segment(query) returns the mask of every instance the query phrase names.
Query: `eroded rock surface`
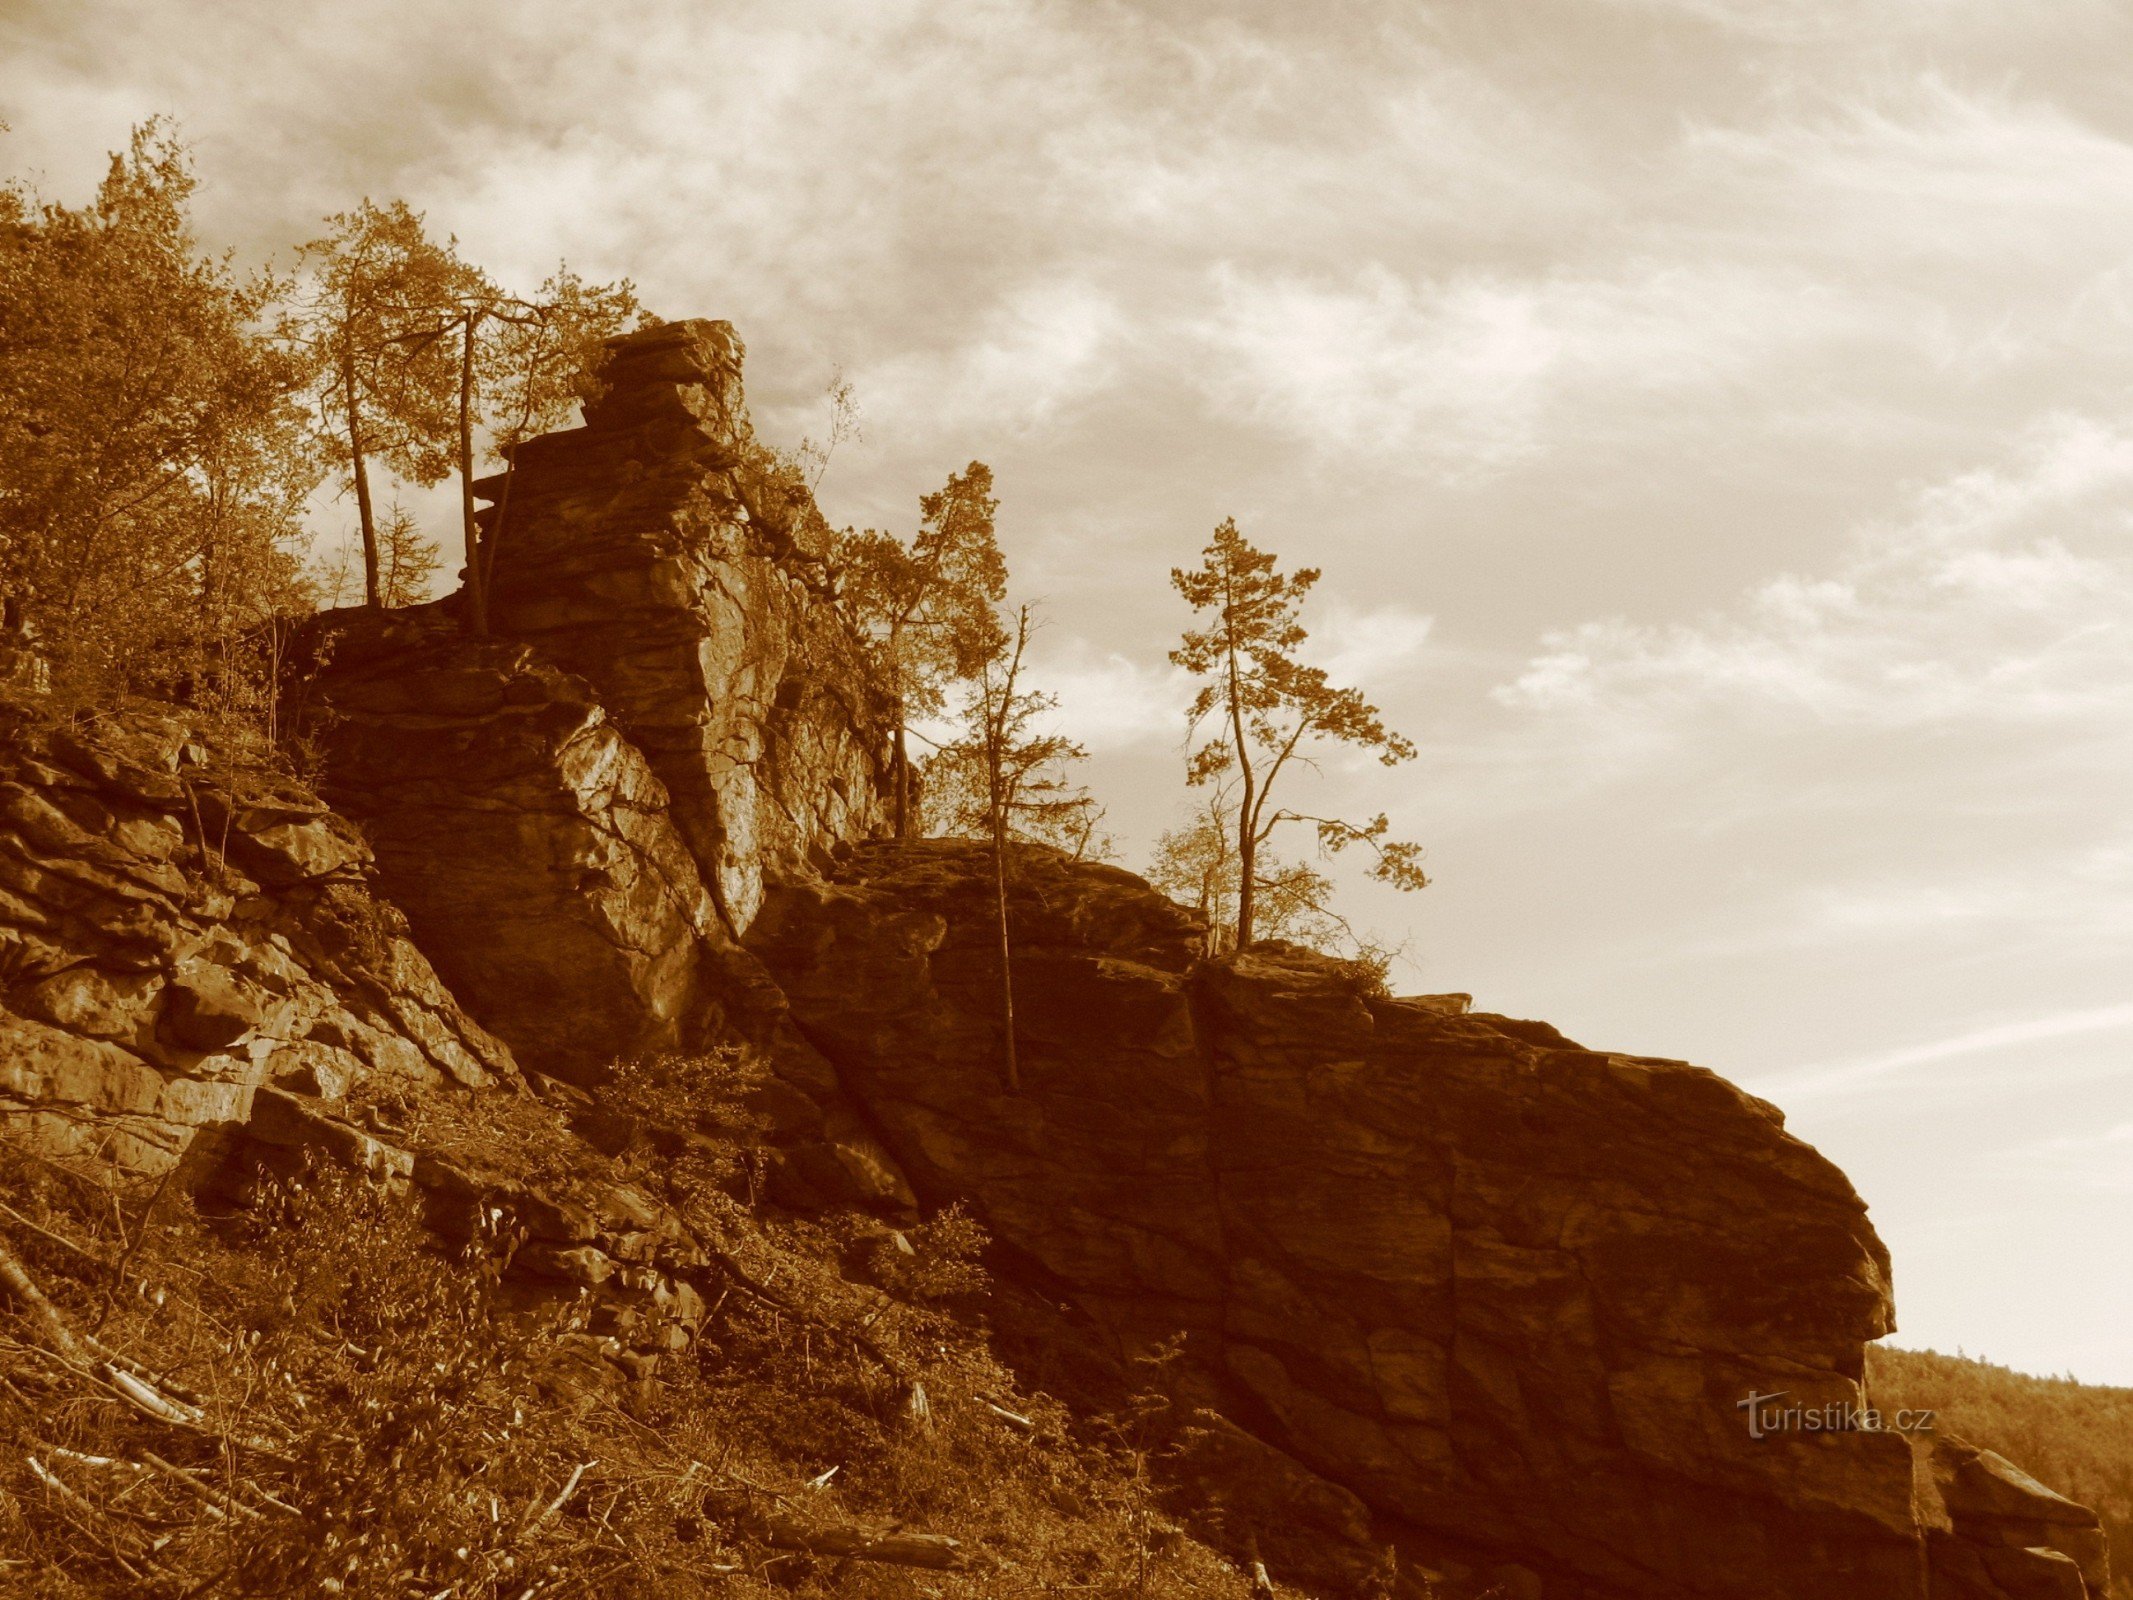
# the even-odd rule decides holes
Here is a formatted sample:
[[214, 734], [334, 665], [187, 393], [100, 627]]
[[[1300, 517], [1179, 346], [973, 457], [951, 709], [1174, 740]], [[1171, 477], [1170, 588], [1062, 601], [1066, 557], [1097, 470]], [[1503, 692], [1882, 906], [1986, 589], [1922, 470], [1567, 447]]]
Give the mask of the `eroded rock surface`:
[[491, 619], [498, 634], [537, 644], [547, 657], [590, 682], [616, 725], [638, 746], [674, 800], [673, 816], [731, 930], [742, 932], [755, 915], [765, 881], [820, 865], [833, 845], [880, 830], [883, 744], [853, 641], [818, 595], [828, 534], [803, 487], [782, 479], [753, 437], [741, 389], [742, 344], [728, 323], [696, 320], [668, 324], [615, 340], [585, 427], [540, 436], [517, 451], [507, 490], [499, 477], [485, 487], [504, 519]]
[[200, 1129], [246, 1122], [261, 1086], [279, 1083], [316, 1095], [339, 1096], [361, 1078], [474, 1088], [517, 1077], [510, 1051], [464, 1013], [407, 936], [404, 919], [375, 895], [371, 856], [359, 832], [292, 781], [208, 745], [179, 717], [135, 710], [119, 721], [78, 729], [12, 718], [0, 738], [0, 1118], [14, 1135], [48, 1147], [98, 1152], [120, 1167], [157, 1171], [181, 1158]]
[[[1970, 1591], [1928, 1586], [1929, 1534], [1977, 1551], [1978, 1512], [1953, 1518], [1900, 1434], [1749, 1434], [1740, 1400], [1777, 1390], [1803, 1405], [1859, 1405], [1864, 1342], [1891, 1330], [1888, 1258], [1844, 1176], [1784, 1130], [1776, 1110], [1695, 1066], [1586, 1050], [1541, 1025], [1365, 994], [1337, 962], [1276, 946], [1221, 964], [1196, 964], [1197, 927], [1130, 874], [1023, 852], [1013, 912], [1022, 1094], [1001, 1084], [995, 954], [981, 853], [945, 843], [863, 848], [838, 883], [775, 888], [751, 940], [926, 1200], [971, 1199], [999, 1236], [1132, 1347], [1180, 1330], [1240, 1417], [1387, 1519], [1517, 1553], [1548, 1568], [1549, 1593], [1869, 1600]], [[2023, 1557], [1983, 1556], [2013, 1596]]]
[[521, 642], [470, 640], [445, 607], [333, 614], [311, 642], [320, 664], [307, 682], [307, 722], [323, 753], [323, 790], [371, 841], [388, 891], [453, 989], [530, 1067], [573, 1079], [619, 1056], [697, 1048], [716, 1019], [719, 962], [731, 948], [692, 855], [675, 825], [666, 789], [584, 683]]

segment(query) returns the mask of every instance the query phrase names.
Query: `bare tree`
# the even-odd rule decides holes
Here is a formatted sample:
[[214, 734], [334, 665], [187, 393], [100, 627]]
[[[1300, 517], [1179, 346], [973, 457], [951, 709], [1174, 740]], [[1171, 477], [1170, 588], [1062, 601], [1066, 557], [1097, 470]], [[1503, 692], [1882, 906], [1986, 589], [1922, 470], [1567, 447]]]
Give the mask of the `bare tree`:
[[922, 497], [920, 529], [908, 544], [889, 532], [847, 530], [838, 540], [835, 555], [837, 603], [867, 644], [892, 706], [894, 766], [893, 818], [896, 838], [909, 838], [915, 818], [910, 790], [909, 729], [912, 721], [943, 711], [950, 682], [973, 675], [1000, 631], [992, 610], [1005, 598], [1006, 568], [997, 544], [992, 473], [983, 462], [972, 462], [934, 494]]

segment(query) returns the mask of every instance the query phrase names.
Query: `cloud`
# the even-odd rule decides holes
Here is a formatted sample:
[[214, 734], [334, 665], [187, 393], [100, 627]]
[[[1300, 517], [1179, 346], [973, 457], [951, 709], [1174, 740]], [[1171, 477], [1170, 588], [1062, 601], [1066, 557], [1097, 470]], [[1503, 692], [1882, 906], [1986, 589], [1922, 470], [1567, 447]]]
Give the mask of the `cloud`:
[[1431, 615], [1398, 605], [1362, 609], [1336, 600], [1322, 608], [1312, 624], [1313, 640], [1305, 653], [1326, 670], [1336, 684], [1361, 687], [1367, 696], [1381, 695], [1416, 666], [1436, 622]]
[[1185, 734], [1185, 713], [1192, 691], [1185, 673], [1166, 664], [1154, 665], [1142, 656], [1104, 649], [1083, 638], [1055, 640], [1040, 633], [1032, 681], [1059, 698], [1058, 728], [1098, 755], [1132, 749], [1181, 748]]
[[1795, 1103], [1854, 1093], [1916, 1067], [2048, 1041], [2133, 1029], [2133, 1003], [2064, 1011], [1971, 1029], [1956, 1035], [1874, 1055], [1798, 1069], [1758, 1078], [1757, 1091]]
[[976, 332], [956, 343], [936, 349], [905, 352], [856, 372], [852, 380], [869, 407], [890, 415], [920, 413], [935, 433], [985, 436], [1059, 426], [1068, 408], [1104, 390], [1117, 379], [1126, 319], [1116, 301], [1087, 282], [1070, 279], [1026, 284], [979, 318]]
[[2112, 499], [2133, 485], [2133, 424], [2064, 416], [2036, 425], [2014, 463], [1968, 471], [1918, 493], [1907, 519], [1864, 527], [1835, 571], [1819, 576], [1784, 575], [1764, 582], [1732, 609], [1693, 622], [1656, 626], [1610, 617], [1557, 633], [1495, 697], [1511, 708], [1649, 729], [1715, 712], [1874, 728], [2091, 719], [2104, 735], [2124, 738], [2133, 701], [2133, 566], [2127, 555], [2128, 518]]
[[2133, 1194], [2133, 1120], [2096, 1131], [2048, 1137], [1995, 1153], [1995, 1164], [2022, 1173], [2043, 1175], [2079, 1188]]
[[1756, 40], [1784, 45], [1885, 43], [1893, 37], [1923, 37], [1943, 42], [1954, 36], [2059, 35], [2110, 16], [2107, 0], [2060, 0], [2052, 7], [2011, 7], [1998, 0], [1606, 0], [1620, 9], [1686, 17]]
[[2019, 268], [2023, 301], [2074, 271], [2093, 272], [2118, 264], [2123, 244], [2109, 219], [2133, 197], [2133, 143], [2047, 99], [1972, 86], [1931, 70], [1885, 80], [1747, 122], [1695, 122], [1686, 129], [1680, 154], [1684, 179], [1698, 191], [1725, 185], [1733, 192], [1733, 216], [1755, 219], [1795, 259], [1871, 259], [1884, 285], [1898, 287], [1922, 265], [1995, 279]]

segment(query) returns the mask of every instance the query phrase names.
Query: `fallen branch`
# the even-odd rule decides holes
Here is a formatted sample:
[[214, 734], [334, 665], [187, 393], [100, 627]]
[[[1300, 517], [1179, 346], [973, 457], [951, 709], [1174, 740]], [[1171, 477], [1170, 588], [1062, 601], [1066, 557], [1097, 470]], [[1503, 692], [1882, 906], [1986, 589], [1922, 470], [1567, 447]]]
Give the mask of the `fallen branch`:
[[53, 1303], [45, 1296], [4, 1242], [0, 1242], [0, 1284], [28, 1309], [54, 1352], [78, 1368], [93, 1368], [99, 1364], [124, 1373], [162, 1395], [176, 1395], [182, 1403], [196, 1405], [198, 1397], [183, 1386], [165, 1378], [135, 1360], [111, 1349], [93, 1334], [76, 1334]]
[[1023, 1432], [1034, 1433], [1036, 1425], [1033, 1419], [1008, 1409], [982, 1394], [978, 1394], [973, 1397], [998, 1419]]
[[588, 1461], [575, 1467], [561, 1490], [539, 1513], [528, 1521], [521, 1531], [521, 1537], [537, 1530], [548, 1522], [563, 1508], [577, 1488], [585, 1472], [597, 1462]]
[[94, 1359], [90, 1351], [74, 1334], [58, 1311], [37, 1286], [21, 1263], [4, 1242], [0, 1242], [0, 1282], [29, 1312], [55, 1351], [77, 1366], [90, 1367]]
[[714, 1515], [732, 1523], [738, 1533], [774, 1548], [847, 1560], [858, 1560], [938, 1570], [961, 1570], [968, 1564], [959, 1541], [947, 1535], [900, 1531], [874, 1534], [856, 1525], [821, 1521], [757, 1507], [744, 1496], [728, 1494], [707, 1490], [703, 1505]]
[[142, 1451], [143, 1460], [157, 1471], [181, 1484], [205, 1503], [212, 1514], [221, 1519], [232, 1514], [261, 1521], [265, 1515], [255, 1508], [211, 1488], [184, 1470], [177, 1467], [151, 1452]]
[[105, 1376], [110, 1386], [147, 1416], [195, 1432], [208, 1432], [204, 1416], [198, 1409], [167, 1396], [129, 1371], [114, 1364], [107, 1364]]
[[110, 1270], [112, 1263], [103, 1255], [76, 1241], [43, 1226], [0, 1201], [0, 1212], [24, 1227], [104, 1270]]

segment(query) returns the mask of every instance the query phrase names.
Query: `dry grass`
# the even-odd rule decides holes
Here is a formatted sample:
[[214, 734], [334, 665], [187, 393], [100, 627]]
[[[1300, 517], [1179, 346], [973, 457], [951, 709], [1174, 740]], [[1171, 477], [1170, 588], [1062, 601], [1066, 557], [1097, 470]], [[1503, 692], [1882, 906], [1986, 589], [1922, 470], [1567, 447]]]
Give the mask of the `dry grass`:
[[[59, 1333], [16, 1294], [0, 1298], [0, 1593], [34, 1595], [446, 1597], [828, 1595], [937, 1600], [1028, 1595], [1245, 1596], [1246, 1576], [1176, 1528], [1151, 1469], [1164, 1445], [1141, 1419], [1079, 1419], [1057, 1400], [1022, 1392], [986, 1345], [982, 1232], [957, 1212], [898, 1234], [856, 1215], [803, 1221], [755, 1205], [746, 1125], [715, 1062], [694, 1073], [665, 1066], [617, 1092], [623, 1105], [656, 1093], [669, 1110], [653, 1136], [608, 1159], [568, 1136], [560, 1115], [533, 1101], [462, 1097], [355, 1107], [373, 1126], [525, 1182], [635, 1181], [674, 1209], [708, 1261], [698, 1286], [710, 1310], [700, 1330], [634, 1381], [595, 1355], [598, 1307], [563, 1290], [535, 1291], [508, 1271], [514, 1239], [487, 1235], [447, 1252], [406, 1197], [334, 1171], [260, 1186], [247, 1208], [218, 1211], [169, 1192], [143, 1217], [149, 1195], [0, 1146], [0, 1243], [49, 1299]], [[766, 1530], [775, 1517], [819, 1528], [922, 1531], [959, 1540], [960, 1570], [930, 1570], [775, 1549]], [[148, 1405], [114, 1378], [112, 1362], [142, 1374]]]

